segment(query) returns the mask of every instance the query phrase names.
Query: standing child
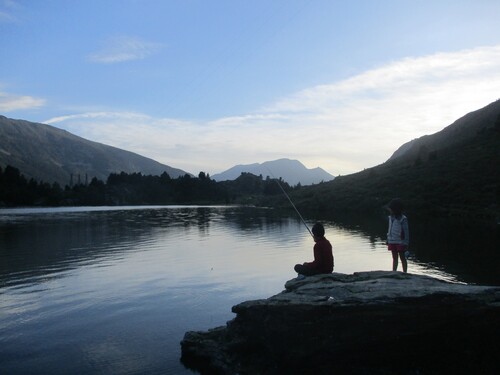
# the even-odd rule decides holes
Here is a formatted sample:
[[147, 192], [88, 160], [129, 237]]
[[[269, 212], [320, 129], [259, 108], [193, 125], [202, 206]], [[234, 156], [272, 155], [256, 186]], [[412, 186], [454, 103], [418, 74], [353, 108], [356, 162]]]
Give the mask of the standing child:
[[299, 275], [299, 277], [330, 273], [333, 271], [334, 263], [332, 250], [332, 246], [328, 240], [324, 237], [325, 229], [321, 223], [317, 223], [312, 227], [312, 232], [315, 243], [313, 250], [314, 256], [314, 261], [295, 265], [294, 269]]
[[395, 198], [387, 205], [390, 212], [387, 239], [388, 250], [392, 252], [393, 264], [393, 271], [396, 271], [398, 267], [398, 255], [401, 261], [403, 269], [403, 272], [407, 273], [407, 266], [406, 251], [408, 250], [409, 242], [409, 229], [408, 220], [406, 216], [402, 214], [403, 207], [402, 202], [399, 198]]

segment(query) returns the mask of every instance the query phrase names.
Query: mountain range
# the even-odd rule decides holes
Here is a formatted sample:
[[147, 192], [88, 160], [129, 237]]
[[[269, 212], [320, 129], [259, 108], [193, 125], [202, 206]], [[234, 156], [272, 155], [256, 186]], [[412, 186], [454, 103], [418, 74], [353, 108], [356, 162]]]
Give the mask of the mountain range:
[[57, 182], [62, 186], [80, 182], [82, 183], [95, 177], [105, 182], [109, 174], [122, 172], [131, 173], [140, 172], [147, 175], [160, 175], [165, 171], [173, 178], [185, 175], [185, 171], [165, 165], [153, 160], [131, 152], [99, 143], [90, 141], [49, 125], [21, 120], [14, 120], [0, 115], [0, 167], [12, 166], [20, 170], [25, 177], [50, 183]]
[[[15, 120], [0, 115], [0, 167], [4, 168], [8, 165], [15, 167], [27, 178], [50, 183], [57, 182], [62, 186], [88, 182], [94, 177], [105, 182], [110, 173], [141, 173], [145, 175], [161, 175], [164, 171], [173, 179], [190, 173], [158, 162], [134, 153], [104, 144], [90, 141], [55, 127], [49, 125], [21, 120]], [[242, 172], [247, 172], [257, 175], [280, 177], [290, 185], [307, 185], [331, 180], [335, 177], [320, 168], [307, 169], [299, 160], [281, 159], [260, 164], [238, 165], [211, 177], [216, 181], [234, 180], [240, 176]]]
[[263, 177], [278, 178], [280, 177], [289, 184], [293, 186], [298, 184], [305, 185], [309, 185], [319, 183], [323, 181], [329, 181], [334, 179], [334, 176], [319, 167], [311, 169], [306, 168], [300, 161], [283, 158], [277, 160], [245, 165], [237, 165], [221, 173], [213, 175], [212, 178], [216, 181], [234, 180], [240, 176], [244, 172], [253, 174], [257, 176], [262, 175]]
[[[300, 180], [302, 188], [293, 190], [290, 194], [297, 207], [302, 211], [315, 211], [321, 215], [330, 216], [355, 211], [365, 213], [384, 212], [383, 207], [393, 197], [402, 198], [410, 215], [419, 213], [425, 216], [465, 217], [480, 220], [487, 218], [500, 223], [500, 99], [480, 109], [467, 114], [439, 132], [413, 140], [403, 145], [383, 164], [328, 181], [328, 176], [319, 177], [324, 183], [308, 186], [306, 181]], [[51, 126], [19, 120], [12, 120], [0, 115], [0, 167], [10, 165], [20, 170], [25, 176], [48, 182], [57, 181], [64, 185], [69, 183], [72, 174], [75, 182], [78, 175], [83, 179], [83, 174], [105, 180], [110, 173], [139, 172], [146, 174], [159, 175], [166, 171], [172, 177], [184, 175], [184, 171], [167, 166], [133, 153], [86, 140]], [[296, 160], [281, 159], [271, 162], [235, 167], [214, 177], [219, 180], [252, 176], [242, 173], [244, 169], [258, 175], [284, 178], [290, 185], [297, 182], [286, 174], [285, 166], [295, 171], [307, 169]], [[280, 202], [264, 201], [259, 204], [279, 206]], [[285, 199], [281, 204], [290, 206]], [[266, 197], [271, 200], [278, 198]], [[321, 171], [317, 168], [311, 171]]]

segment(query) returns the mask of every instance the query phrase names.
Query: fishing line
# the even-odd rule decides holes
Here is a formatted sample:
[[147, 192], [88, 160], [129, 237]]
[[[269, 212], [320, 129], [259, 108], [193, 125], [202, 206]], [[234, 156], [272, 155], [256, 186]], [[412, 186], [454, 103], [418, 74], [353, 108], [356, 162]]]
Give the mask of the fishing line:
[[269, 172], [280, 188], [281, 190], [287, 198], [290, 203], [295, 210], [304, 225], [312, 237], [314, 238], [314, 236], [313, 234], [307, 225], [305, 221], [300, 213], [294, 204], [289, 196], [285, 191], [279, 181], [273, 174], [270, 169], [266, 166], [266, 168]]

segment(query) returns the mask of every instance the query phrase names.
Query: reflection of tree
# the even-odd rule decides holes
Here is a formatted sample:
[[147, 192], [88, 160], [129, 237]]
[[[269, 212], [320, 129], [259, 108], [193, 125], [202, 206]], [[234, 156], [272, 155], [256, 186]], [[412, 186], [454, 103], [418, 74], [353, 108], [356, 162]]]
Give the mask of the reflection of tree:
[[146, 238], [150, 237], [154, 229], [160, 229], [164, 232], [173, 230], [174, 217], [165, 210], [166, 215], [158, 215], [160, 210], [145, 210], [132, 210], [85, 212], [33, 214], [0, 222], [0, 280], [4, 279], [3, 283], [15, 283], [15, 280], [5, 280], [10, 275], [19, 275], [24, 278], [28, 276], [35, 277], [42, 275], [56, 275], [84, 264], [99, 262], [102, 258], [117, 257], [132, 250]]
[[[500, 259], [499, 247], [500, 249], [500, 228], [478, 223], [474, 224], [469, 221], [434, 219], [423, 220], [409, 216], [410, 228], [410, 249], [414, 257], [414, 261], [426, 264], [432, 264], [448, 273], [462, 276], [462, 281], [480, 283], [488, 285], [500, 285], [500, 281], [497, 270]], [[388, 223], [385, 215], [374, 216], [355, 214], [344, 214], [335, 216], [334, 221], [326, 221], [333, 225], [351, 233], [361, 235], [369, 240], [372, 245], [385, 243]]]
[[283, 243], [295, 240], [302, 230], [302, 224], [286, 212], [275, 210], [246, 207], [224, 207], [185, 207], [128, 209], [101, 211], [34, 214], [23, 216], [9, 217], [7, 221], [0, 221], [0, 279], [5, 283], [17, 283], [10, 275], [51, 277], [84, 264], [96, 263], [111, 257], [121, 257], [128, 252], [143, 248], [141, 243], [151, 241], [154, 236], [171, 234], [175, 236], [192, 227], [196, 227], [202, 236], [209, 236], [213, 222], [230, 229], [229, 233], [261, 236], [262, 232], [277, 236], [281, 233], [291, 233], [278, 240]]
[[[287, 231], [292, 223], [296, 225], [301, 230], [303, 229], [306, 234], [307, 232], [302, 223], [295, 213], [290, 211], [284, 210], [249, 207], [236, 207], [233, 209], [228, 209], [224, 210], [224, 217], [225, 221], [234, 226], [240, 231], [246, 232], [255, 231], [268, 231], [274, 233], [278, 233]], [[288, 238], [283, 238], [282, 241], [288, 241]]]
[[[294, 211], [246, 207], [216, 207], [184, 207], [125, 209], [116, 210], [16, 215], [3, 216], [0, 220], [0, 286], [13, 285], [29, 278], [56, 277], [65, 271], [80, 267], [85, 264], [98, 263], [109, 258], [120, 258], [130, 251], [147, 251], [149, 247], [145, 245], [165, 236], [181, 237], [191, 228], [197, 228], [200, 236], [209, 237], [215, 228], [222, 229], [225, 235], [272, 239], [282, 246], [296, 246], [298, 237], [304, 239], [309, 235]], [[421, 222], [410, 219], [410, 246], [416, 257], [414, 261], [434, 264], [452, 274], [462, 274], [464, 281], [496, 285], [500, 284], [496, 268], [500, 260], [498, 250], [500, 237], [497, 229], [447, 222]], [[346, 217], [333, 221], [320, 218], [309, 218], [305, 216], [306, 222], [311, 225], [317, 220], [324, 222], [327, 229], [328, 237], [336, 247], [335, 230], [339, 229], [354, 236], [366, 238], [372, 244], [382, 245], [387, 229], [387, 223], [384, 217]]]
[[209, 230], [211, 217], [211, 209], [206, 207], [199, 207], [197, 208], [196, 209], [196, 216], [198, 219], [198, 223], [197, 223], [200, 235], [205, 236], [207, 235]]
[[463, 281], [489, 285], [500, 285], [500, 280], [498, 272], [498, 264], [500, 264], [500, 254], [498, 250], [500, 246], [500, 228], [472, 223], [465, 221], [439, 220], [431, 220], [429, 221], [415, 221], [411, 223], [410, 234], [411, 248], [416, 252], [419, 261], [426, 263], [433, 263], [443, 268], [449, 273], [463, 275]]

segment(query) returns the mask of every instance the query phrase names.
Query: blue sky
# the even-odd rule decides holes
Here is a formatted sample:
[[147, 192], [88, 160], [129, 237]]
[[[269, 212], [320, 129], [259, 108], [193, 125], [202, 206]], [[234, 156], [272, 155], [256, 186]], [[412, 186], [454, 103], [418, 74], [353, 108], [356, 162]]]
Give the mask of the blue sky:
[[0, 0], [0, 115], [50, 124], [85, 138], [129, 150], [194, 174], [203, 171], [214, 174], [236, 165], [286, 158], [297, 159], [310, 168], [319, 166], [335, 175], [349, 174], [385, 162], [402, 143], [440, 130], [462, 116], [500, 98], [500, 0], [445, 1], [390, 0], [356, 1], [293, 0], [241, 1], [176, 0], [168, 1], [129, 0], [43, 1]]

